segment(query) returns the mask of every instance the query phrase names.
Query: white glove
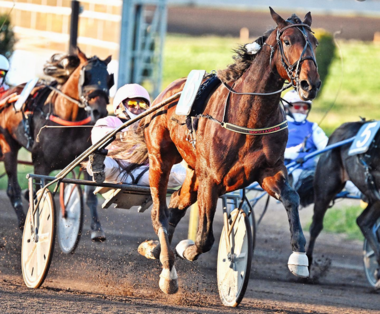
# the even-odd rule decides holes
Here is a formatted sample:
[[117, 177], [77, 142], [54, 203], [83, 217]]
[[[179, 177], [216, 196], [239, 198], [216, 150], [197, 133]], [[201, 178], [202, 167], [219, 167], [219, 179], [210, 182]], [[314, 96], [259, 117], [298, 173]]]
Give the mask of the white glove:
[[300, 144], [292, 147], [286, 148], [284, 155], [285, 159], [289, 159], [293, 160], [296, 159], [300, 151], [303, 147], [303, 143]]

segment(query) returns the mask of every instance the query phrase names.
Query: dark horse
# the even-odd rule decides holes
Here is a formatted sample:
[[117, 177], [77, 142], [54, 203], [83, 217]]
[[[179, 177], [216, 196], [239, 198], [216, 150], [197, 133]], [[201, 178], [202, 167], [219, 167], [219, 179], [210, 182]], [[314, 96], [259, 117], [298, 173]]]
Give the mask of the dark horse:
[[[88, 58], [78, 49], [77, 55], [71, 56], [60, 56], [54, 55], [44, 70], [46, 74], [50, 75], [57, 79], [55, 88], [61, 91], [61, 93], [42, 86], [36, 88], [27, 101], [24, 112], [15, 112], [14, 107], [8, 104], [0, 113], [0, 136], [1, 158], [4, 162], [8, 180], [7, 194], [16, 212], [20, 228], [24, 225], [25, 215], [23, 210], [20, 187], [17, 180], [17, 156], [20, 148], [25, 146], [32, 154], [32, 159], [35, 173], [44, 175], [48, 175], [51, 171], [61, 169], [68, 165], [78, 155], [91, 145], [90, 137], [91, 127], [97, 119], [107, 116], [108, 93], [109, 89], [108, 84], [110, 77], [107, 71], [107, 64], [111, 61], [111, 56], [103, 61], [96, 57]], [[87, 189], [87, 203], [91, 209], [92, 221], [91, 228], [95, 234], [102, 233], [96, 210], [97, 200], [90, 189]], [[20, 93], [24, 86], [18, 86], [9, 90], [5, 97], [13, 93]], [[22, 117], [30, 110], [34, 111], [30, 118]], [[25, 122], [30, 126], [30, 132], [26, 136]], [[81, 128], [71, 127], [79, 124], [90, 126]], [[45, 128], [53, 125], [59, 128]]]
[[[314, 181], [315, 197], [314, 213], [310, 230], [310, 240], [307, 252], [310, 267], [312, 264], [312, 256], [315, 242], [317, 237], [323, 228], [323, 218], [331, 202], [340, 191], [344, 188], [346, 181], [351, 180], [365, 196], [369, 204], [360, 215], [356, 221], [361, 230], [363, 235], [370, 245], [376, 256], [377, 262], [380, 266], [380, 248], [378, 240], [372, 231], [372, 227], [380, 216], [380, 196], [376, 187], [380, 187], [380, 135], [378, 132], [368, 151], [363, 155], [348, 156], [348, 152], [351, 144], [347, 144], [324, 153], [320, 158], [317, 165]], [[344, 124], [334, 131], [329, 140], [328, 145], [342, 141], [356, 135], [365, 122], [353, 122]], [[380, 267], [377, 270], [377, 278], [376, 289], [380, 289]]]
[[[288, 182], [287, 170], [284, 164], [284, 153], [288, 135], [286, 127], [278, 132], [264, 135], [251, 135], [258, 130], [285, 124], [285, 115], [279, 104], [281, 91], [285, 80], [292, 82], [302, 99], [314, 99], [321, 84], [314, 54], [317, 42], [310, 29], [312, 21], [311, 14], [307, 14], [303, 22], [295, 15], [286, 21], [270, 8], [272, 18], [278, 26], [262, 37], [262, 49], [255, 55], [250, 54], [242, 47], [235, 63], [225, 70], [218, 72], [218, 76], [223, 82], [210, 97], [196, 128], [196, 146], [187, 140], [189, 133], [186, 123], [186, 116], [175, 115], [176, 103], [170, 104], [142, 121], [143, 134], [149, 155], [151, 192], [154, 204], [151, 214], [154, 229], [159, 239], [159, 244], [145, 256], [159, 258], [163, 266], [160, 281], [160, 288], [166, 293], [175, 293], [178, 289], [176, 271], [174, 265], [175, 257], [170, 245], [176, 227], [190, 205], [198, 201], [199, 213], [199, 225], [195, 244], [185, 240], [179, 243], [177, 250], [180, 256], [190, 261], [195, 261], [201, 254], [210, 250], [214, 242], [213, 229], [213, 220], [219, 196], [232, 191], [244, 188], [256, 180], [271, 196], [283, 202], [288, 215], [293, 253], [288, 262], [289, 268], [294, 275], [308, 277], [307, 258], [305, 252], [305, 241], [298, 214], [299, 198]], [[187, 177], [181, 188], [173, 194], [168, 208], [166, 202], [166, 192], [171, 167], [183, 159], [188, 163]], [[187, 79], [181, 79], [174, 82], [157, 97], [153, 104], [158, 103], [182, 90]], [[237, 133], [227, 128], [232, 125], [245, 128], [247, 132]], [[226, 126], [221, 121], [231, 123]]]

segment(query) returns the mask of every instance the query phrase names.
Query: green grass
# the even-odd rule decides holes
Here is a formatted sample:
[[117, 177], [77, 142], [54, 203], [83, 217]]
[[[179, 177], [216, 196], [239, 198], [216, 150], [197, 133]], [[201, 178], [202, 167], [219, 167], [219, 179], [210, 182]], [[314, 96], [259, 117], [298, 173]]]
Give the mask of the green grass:
[[[363, 240], [363, 236], [356, 222], [356, 218], [363, 212], [363, 209], [358, 206], [349, 206], [351, 207], [332, 208], [327, 211], [324, 218], [323, 225], [323, 232], [342, 233], [346, 234], [348, 239], [352, 239]], [[311, 223], [304, 227], [305, 230], [309, 230]]]

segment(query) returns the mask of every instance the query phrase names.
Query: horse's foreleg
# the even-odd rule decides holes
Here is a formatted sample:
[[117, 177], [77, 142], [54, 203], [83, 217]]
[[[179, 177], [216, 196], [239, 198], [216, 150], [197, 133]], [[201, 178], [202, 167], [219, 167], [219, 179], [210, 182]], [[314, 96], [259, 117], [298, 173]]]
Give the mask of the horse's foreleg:
[[344, 185], [340, 180], [339, 176], [335, 177], [330, 176], [327, 182], [318, 176], [318, 171], [314, 182], [314, 196], [315, 194], [314, 212], [312, 220], [310, 227], [310, 237], [309, 244], [307, 248], [307, 256], [309, 260], [309, 269], [313, 262], [313, 253], [315, 242], [318, 236], [323, 228], [323, 219], [329, 207], [330, 202], [334, 199], [335, 195], [343, 189]]
[[[335, 195], [343, 189], [345, 183], [341, 179], [339, 164], [334, 163], [335, 158], [330, 160], [326, 163], [323, 163], [323, 167], [317, 167], [314, 180], [314, 193], [315, 197], [314, 208], [314, 212], [310, 229], [310, 238], [307, 250], [307, 254], [309, 262], [309, 268], [311, 267], [313, 260], [313, 252], [316, 239], [323, 228], [323, 222], [324, 216], [329, 207], [330, 202], [334, 199]], [[326, 179], [326, 173], [328, 173], [328, 177]]]
[[295, 190], [289, 185], [286, 175], [285, 176], [286, 171], [285, 167], [277, 171], [273, 171], [273, 175], [269, 175], [271, 171], [267, 172], [260, 182], [263, 189], [269, 193], [269, 194], [282, 202], [287, 212], [291, 236], [291, 244], [293, 252], [289, 258], [288, 265], [289, 270], [295, 275], [304, 278], [309, 277], [308, 264], [308, 260], [305, 253], [305, 246], [306, 242], [300, 222], [298, 209], [299, 205], [299, 197]]
[[[91, 240], [95, 241], [96, 242], [102, 242], [106, 240], [106, 237], [101, 225], [98, 215], [97, 211], [98, 201], [97, 197], [94, 193], [95, 187], [86, 185], [84, 190], [85, 202], [89, 208], [90, 209], [91, 219]], [[91, 176], [86, 172], [84, 172], [85, 179], [87, 180], [91, 180]]]
[[166, 194], [170, 171], [172, 164], [167, 161], [163, 162], [160, 154], [150, 154], [149, 162], [150, 164], [150, 172], [149, 174], [150, 178], [151, 194], [153, 201], [153, 207], [151, 213], [152, 222], [154, 230], [158, 237], [161, 250], [159, 257], [161, 263], [163, 267], [160, 277], [159, 285], [162, 291], [167, 294], [172, 294], [178, 292], [178, 285], [176, 269], [175, 270], [174, 263], [175, 259], [174, 254], [170, 247], [168, 232], [168, 211], [166, 203]]
[[197, 198], [198, 183], [195, 174], [194, 170], [187, 168], [186, 174], [186, 178], [181, 188], [172, 195], [169, 206], [169, 224], [168, 231], [169, 239], [170, 243], [171, 243], [176, 227], [180, 220], [184, 217], [189, 206], [190, 206], [196, 202]]
[[200, 184], [198, 192], [198, 197], [199, 219], [198, 229], [196, 238], [195, 245], [190, 245], [183, 250], [182, 257], [183, 257], [190, 261], [194, 261], [198, 258], [200, 254], [207, 252], [211, 249], [214, 242], [213, 227], [213, 222], [218, 199], [218, 194], [216, 188], [214, 184], [208, 180], [203, 180]]
[[17, 215], [19, 227], [22, 230], [24, 226], [26, 216], [23, 210], [22, 200], [21, 193], [21, 189], [18, 183], [17, 176], [17, 157], [19, 148], [15, 148], [4, 155], [4, 162], [5, 168], [8, 178], [7, 194]]

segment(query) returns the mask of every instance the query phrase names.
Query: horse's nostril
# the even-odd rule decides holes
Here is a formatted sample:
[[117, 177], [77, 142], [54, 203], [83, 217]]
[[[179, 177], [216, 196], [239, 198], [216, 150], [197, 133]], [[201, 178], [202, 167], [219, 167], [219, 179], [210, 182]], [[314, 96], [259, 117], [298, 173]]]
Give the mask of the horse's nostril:
[[309, 89], [309, 85], [307, 81], [306, 80], [302, 80], [304, 81], [301, 81], [300, 85], [301, 87], [304, 91], [308, 91]]

